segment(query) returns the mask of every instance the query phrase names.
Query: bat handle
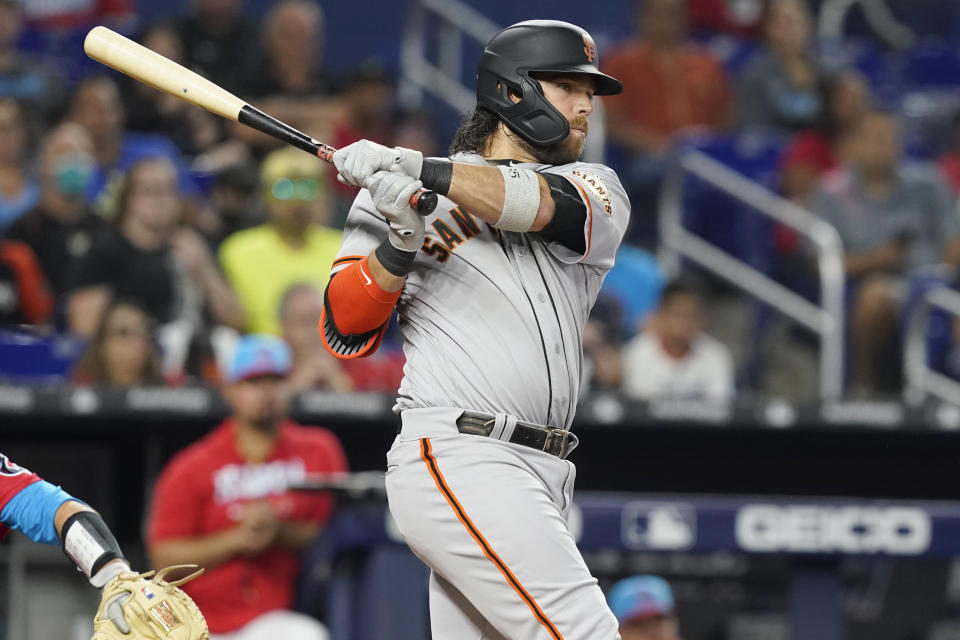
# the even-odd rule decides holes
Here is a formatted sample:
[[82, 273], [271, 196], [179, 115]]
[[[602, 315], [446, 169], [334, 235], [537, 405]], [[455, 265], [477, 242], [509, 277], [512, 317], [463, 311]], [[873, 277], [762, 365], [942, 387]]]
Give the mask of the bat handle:
[[420, 215], [424, 216], [428, 215], [434, 211], [438, 202], [438, 196], [436, 192], [421, 188], [410, 197], [410, 206], [414, 208]]
[[[438, 196], [435, 192], [421, 188], [415, 193], [411, 197], [409, 202], [411, 207], [423, 216], [428, 215], [434, 211], [438, 202]], [[316, 155], [323, 160], [327, 162], [332, 162], [332, 156], [336, 149], [328, 145], [321, 143], [317, 143]]]

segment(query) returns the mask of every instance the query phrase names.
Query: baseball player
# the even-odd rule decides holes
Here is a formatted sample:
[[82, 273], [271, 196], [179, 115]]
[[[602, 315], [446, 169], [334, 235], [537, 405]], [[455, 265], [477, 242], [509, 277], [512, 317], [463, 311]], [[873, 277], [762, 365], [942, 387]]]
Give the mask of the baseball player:
[[[510, 26], [490, 39], [478, 63], [477, 107], [455, 136], [450, 159], [426, 158], [405, 148], [390, 149], [362, 139], [332, 156], [342, 182], [363, 188], [349, 212], [342, 246], [326, 291], [321, 327], [329, 351], [342, 358], [362, 357], [377, 348], [393, 308], [397, 307], [407, 361], [396, 407], [402, 427], [388, 455], [387, 487], [390, 510], [406, 543], [431, 568], [430, 609], [433, 638], [592, 639], [618, 639], [617, 622], [578, 551], [567, 521], [576, 467], [565, 459], [578, 442], [571, 431], [582, 371], [581, 331], [627, 226], [630, 205], [616, 174], [606, 166], [579, 162], [595, 96], [620, 93], [621, 82], [598, 71], [597, 48], [590, 34], [573, 24], [555, 21], [527, 21]], [[424, 219], [411, 209], [408, 199], [422, 186], [441, 195], [436, 211]]]
[[133, 573], [115, 538], [99, 514], [58, 487], [47, 482], [28, 470], [17, 465], [0, 452], [0, 541], [14, 528], [36, 542], [62, 545], [65, 553], [87, 577], [92, 586], [103, 589], [100, 607], [94, 621], [94, 640], [107, 640], [132, 637], [156, 640], [204, 640], [209, 637], [205, 620], [190, 598], [177, 587], [196, 577], [202, 570], [175, 582], [167, 583], [162, 579], [168, 571], [195, 565], [183, 565], [162, 570], [151, 580], [147, 580], [152, 573], [142, 574]]

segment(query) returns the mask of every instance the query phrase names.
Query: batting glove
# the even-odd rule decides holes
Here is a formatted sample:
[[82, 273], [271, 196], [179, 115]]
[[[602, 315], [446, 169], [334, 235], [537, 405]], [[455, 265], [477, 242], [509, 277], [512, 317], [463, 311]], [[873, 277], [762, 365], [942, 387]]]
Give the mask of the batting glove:
[[425, 219], [410, 204], [410, 198], [423, 186], [420, 181], [402, 173], [379, 171], [369, 177], [364, 185], [370, 192], [376, 209], [387, 219], [390, 227], [390, 241], [395, 247], [404, 251], [415, 252], [421, 248], [425, 234]]
[[332, 156], [332, 160], [338, 171], [338, 181], [353, 186], [364, 186], [368, 178], [378, 171], [387, 171], [404, 174], [415, 179], [419, 179], [423, 162], [423, 153], [400, 147], [391, 148], [366, 140], [361, 140], [336, 151]]

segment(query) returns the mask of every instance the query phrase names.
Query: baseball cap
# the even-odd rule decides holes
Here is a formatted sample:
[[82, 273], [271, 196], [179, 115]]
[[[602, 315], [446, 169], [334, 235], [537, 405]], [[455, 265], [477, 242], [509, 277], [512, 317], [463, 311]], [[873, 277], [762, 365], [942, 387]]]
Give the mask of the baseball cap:
[[608, 595], [608, 603], [612, 611], [621, 625], [631, 621], [670, 615], [674, 613], [674, 600], [671, 588], [665, 580], [657, 576], [649, 575], [638, 575], [617, 582], [610, 591]]
[[282, 339], [267, 334], [250, 334], [241, 338], [226, 374], [226, 381], [234, 382], [260, 376], [269, 375], [286, 376], [291, 368], [291, 355], [289, 347]]

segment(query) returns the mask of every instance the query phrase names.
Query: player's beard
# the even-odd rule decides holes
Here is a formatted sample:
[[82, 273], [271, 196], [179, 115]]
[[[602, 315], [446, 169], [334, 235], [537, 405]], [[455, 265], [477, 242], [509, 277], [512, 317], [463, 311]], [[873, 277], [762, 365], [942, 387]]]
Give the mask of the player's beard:
[[589, 126], [586, 116], [568, 122], [571, 130], [565, 139], [560, 142], [545, 146], [532, 144], [517, 136], [517, 140], [524, 149], [535, 157], [540, 164], [559, 165], [567, 164], [577, 161], [582, 153], [585, 142], [585, 138], [573, 135], [572, 128], [581, 128], [586, 132]]

